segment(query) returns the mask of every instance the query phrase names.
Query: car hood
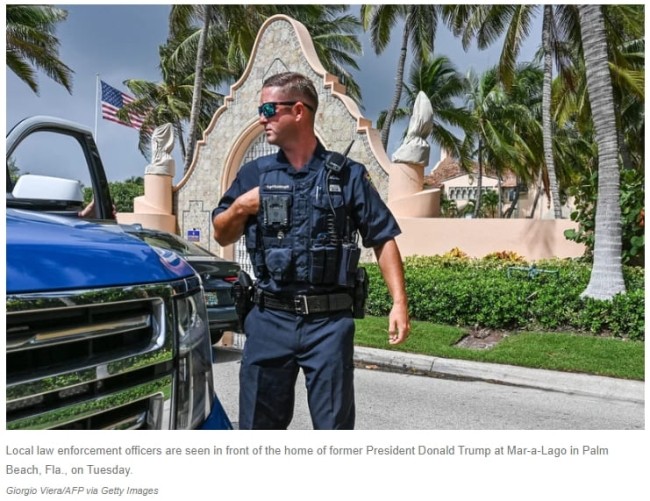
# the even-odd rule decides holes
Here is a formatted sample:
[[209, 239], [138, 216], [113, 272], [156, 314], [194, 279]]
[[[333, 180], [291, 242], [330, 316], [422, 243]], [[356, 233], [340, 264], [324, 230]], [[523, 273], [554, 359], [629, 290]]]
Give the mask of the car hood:
[[200, 256], [189, 256], [185, 255], [184, 258], [201, 276], [208, 275], [213, 278], [222, 278], [236, 276], [241, 267], [238, 264], [218, 257]]
[[155, 249], [140, 240], [125, 233], [118, 225], [97, 223], [73, 218], [7, 208], [6, 231], [7, 294], [120, 286], [169, 281], [194, 275], [193, 269], [173, 252]]

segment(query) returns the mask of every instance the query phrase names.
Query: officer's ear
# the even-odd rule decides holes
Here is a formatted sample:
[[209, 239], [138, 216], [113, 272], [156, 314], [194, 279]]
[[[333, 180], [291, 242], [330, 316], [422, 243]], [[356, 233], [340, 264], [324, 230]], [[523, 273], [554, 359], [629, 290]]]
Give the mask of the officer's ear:
[[306, 105], [301, 101], [297, 101], [294, 105], [300, 117], [300, 119], [309, 119], [309, 115], [308, 117], [310, 111]]

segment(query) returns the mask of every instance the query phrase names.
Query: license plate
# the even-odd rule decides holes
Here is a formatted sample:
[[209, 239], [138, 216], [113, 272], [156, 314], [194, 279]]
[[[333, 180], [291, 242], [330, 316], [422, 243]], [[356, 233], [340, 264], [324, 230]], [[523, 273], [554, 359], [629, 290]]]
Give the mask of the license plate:
[[207, 306], [218, 306], [219, 302], [217, 293], [213, 292], [206, 292], [204, 293], [205, 297], [205, 301]]

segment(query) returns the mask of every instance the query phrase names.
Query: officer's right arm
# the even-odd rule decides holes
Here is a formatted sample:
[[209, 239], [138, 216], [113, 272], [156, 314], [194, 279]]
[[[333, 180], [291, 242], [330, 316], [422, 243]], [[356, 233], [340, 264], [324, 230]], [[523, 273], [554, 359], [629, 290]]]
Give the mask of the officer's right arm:
[[257, 214], [259, 209], [259, 188], [256, 187], [236, 198], [233, 202], [226, 210], [216, 215], [213, 220], [214, 234], [214, 238], [222, 247], [236, 242], [242, 235], [244, 231], [246, 223], [249, 217]]

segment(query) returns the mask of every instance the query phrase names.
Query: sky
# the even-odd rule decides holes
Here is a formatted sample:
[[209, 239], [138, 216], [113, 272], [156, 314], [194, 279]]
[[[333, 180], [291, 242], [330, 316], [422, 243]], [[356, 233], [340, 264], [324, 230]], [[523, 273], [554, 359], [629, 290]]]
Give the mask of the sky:
[[[124, 92], [129, 92], [122, 82], [128, 79], [160, 80], [158, 65], [158, 48], [167, 39], [170, 5], [105, 5], [78, 4], [58, 6], [68, 11], [68, 19], [59, 24], [56, 33], [60, 43], [59, 58], [74, 71], [72, 95], [42, 73], [38, 73], [39, 95], [34, 94], [31, 89], [10, 71], [6, 69], [6, 123], [7, 131], [21, 119], [34, 115], [51, 115], [74, 121], [96, 130], [96, 140], [109, 181], [118, 181], [134, 176], [142, 176], [148, 162], [138, 150], [138, 132], [134, 129], [102, 119], [97, 94], [97, 74], [105, 82]], [[375, 55], [367, 34], [361, 34], [364, 54], [359, 61], [360, 70], [353, 73], [362, 90], [363, 115], [375, 124], [379, 113], [388, 107], [393, 94], [400, 38], [396, 31], [390, 46], [379, 56]], [[500, 43], [483, 52], [473, 48], [466, 53], [459, 42], [444, 27], [439, 26], [435, 44], [436, 54], [448, 56], [462, 74], [471, 69], [479, 73], [498, 63]], [[539, 17], [522, 50], [520, 61], [532, 60], [541, 39], [541, 21]], [[405, 122], [392, 127], [388, 151], [389, 158], [400, 145], [402, 133], [409, 123]], [[176, 182], [181, 178], [182, 165], [177, 145], [174, 150], [176, 160]], [[429, 169], [438, 161], [440, 154], [438, 147], [432, 143]], [[359, 6], [350, 6], [356, 11]]]

